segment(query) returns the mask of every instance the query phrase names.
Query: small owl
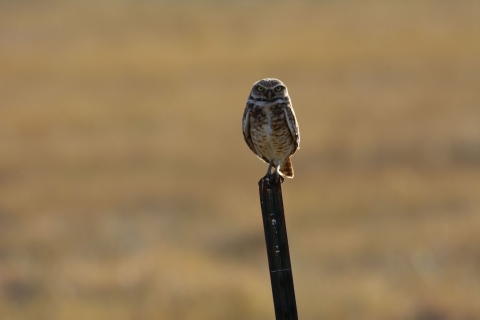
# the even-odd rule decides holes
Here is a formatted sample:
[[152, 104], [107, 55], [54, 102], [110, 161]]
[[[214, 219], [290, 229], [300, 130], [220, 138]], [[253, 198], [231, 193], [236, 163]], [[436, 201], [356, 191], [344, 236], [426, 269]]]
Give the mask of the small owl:
[[266, 78], [255, 83], [247, 100], [242, 122], [243, 134], [248, 147], [262, 160], [269, 164], [266, 176], [270, 175], [271, 167], [275, 167], [274, 174], [280, 174], [288, 178], [293, 178], [294, 174], [293, 167], [290, 158], [299, 148], [300, 140], [300, 136], [299, 129], [296, 118], [286, 86], [280, 80], [271, 78]]

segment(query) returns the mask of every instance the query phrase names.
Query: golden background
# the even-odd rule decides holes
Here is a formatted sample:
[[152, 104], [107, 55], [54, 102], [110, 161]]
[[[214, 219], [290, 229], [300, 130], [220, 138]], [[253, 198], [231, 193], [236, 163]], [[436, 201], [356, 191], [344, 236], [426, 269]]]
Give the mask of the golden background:
[[273, 319], [273, 307], [257, 185], [267, 167], [250, 152], [241, 134], [241, 118], [251, 85], [260, 78], [275, 77], [287, 83], [300, 126], [301, 148], [293, 158], [295, 178], [282, 184], [297, 302], [300, 319], [407, 319], [411, 320], [480, 319], [480, 2], [476, 1], [127, 1], [0, 1], [0, 315], [4, 320]]

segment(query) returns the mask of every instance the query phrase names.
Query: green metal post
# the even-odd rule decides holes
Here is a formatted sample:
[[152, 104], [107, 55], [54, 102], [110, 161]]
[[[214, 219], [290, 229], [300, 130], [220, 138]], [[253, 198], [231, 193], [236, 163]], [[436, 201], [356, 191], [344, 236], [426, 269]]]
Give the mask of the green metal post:
[[271, 281], [276, 320], [298, 320], [298, 318], [290, 259], [288, 242], [286, 228], [280, 179], [274, 179], [274, 176], [266, 176], [259, 181], [260, 198], [264, 228]]

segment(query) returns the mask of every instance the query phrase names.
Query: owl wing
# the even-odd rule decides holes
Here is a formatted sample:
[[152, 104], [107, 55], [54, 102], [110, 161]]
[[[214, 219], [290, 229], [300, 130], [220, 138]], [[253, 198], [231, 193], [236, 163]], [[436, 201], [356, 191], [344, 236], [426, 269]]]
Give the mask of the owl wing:
[[295, 148], [292, 153], [292, 156], [296, 151], [296, 150], [300, 148], [300, 135], [298, 123], [297, 124], [296, 118], [292, 105], [289, 103], [284, 109], [285, 115], [287, 122], [289, 128], [295, 143]]
[[250, 112], [253, 107], [253, 104], [247, 103], [244, 113], [242, 121], [242, 128], [244, 139], [249, 147], [255, 155], [265, 162], [269, 163], [268, 159], [259, 155], [251, 138], [250, 131]]
[[250, 112], [253, 106], [253, 105], [247, 103], [246, 107], [244, 111], [242, 122], [242, 126], [244, 139], [246, 142], [249, 148], [256, 154], [257, 154], [257, 152], [254, 145], [250, 135]]

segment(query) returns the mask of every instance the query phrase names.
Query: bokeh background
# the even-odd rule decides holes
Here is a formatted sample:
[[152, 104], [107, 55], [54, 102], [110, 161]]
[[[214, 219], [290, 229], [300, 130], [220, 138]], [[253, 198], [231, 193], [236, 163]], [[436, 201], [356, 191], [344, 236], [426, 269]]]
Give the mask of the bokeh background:
[[257, 185], [267, 167], [248, 150], [241, 133], [241, 119], [251, 84], [264, 77], [278, 77], [287, 84], [301, 128], [301, 149], [293, 158], [296, 177], [284, 183], [283, 190], [299, 315], [301, 319], [402, 319], [413, 320], [480, 319], [480, 2], [476, 1], [83, 1], [7, 1], [0, 1], [0, 315], [4, 320], [274, 319], [273, 307]]

